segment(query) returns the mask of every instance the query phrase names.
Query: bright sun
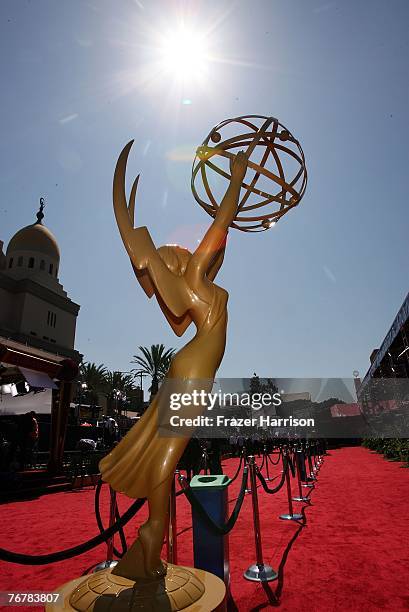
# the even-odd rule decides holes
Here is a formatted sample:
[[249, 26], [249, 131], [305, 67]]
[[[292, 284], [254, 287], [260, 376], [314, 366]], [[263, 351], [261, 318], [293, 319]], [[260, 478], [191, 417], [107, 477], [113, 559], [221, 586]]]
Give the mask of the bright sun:
[[208, 61], [206, 43], [205, 45], [204, 35], [197, 31], [183, 27], [163, 37], [160, 51], [161, 57], [161, 63], [165, 71], [179, 80], [185, 81], [190, 80], [200, 80], [205, 75]]

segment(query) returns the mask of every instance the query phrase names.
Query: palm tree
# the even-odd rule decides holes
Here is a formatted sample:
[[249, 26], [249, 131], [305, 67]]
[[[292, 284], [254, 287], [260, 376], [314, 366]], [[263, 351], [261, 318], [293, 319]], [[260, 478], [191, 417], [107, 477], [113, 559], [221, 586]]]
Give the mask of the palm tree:
[[104, 388], [106, 397], [112, 404], [115, 400], [118, 408], [119, 401], [123, 401], [128, 395], [128, 399], [134, 388], [134, 376], [131, 374], [118, 371], [107, 371], [105, 377], [105, 381]]
[[176, 351], [172, 348], [166, 350], [163, 344], [154, 344], [149, 348], [141, 346], [138, 347], [143, 356], [134, 355], [131, 363], [135, 363], [138, 367], [133, 370], [136, 375], [147, 374], [152, 378], [152, 384], [150, 388], [151, 400], [157, 394], [160, 383], [167, 373], [169, 369], [171, 361]]
[[84, 362], [79, 365], [79, 381], [83, 386], [84, 390], [92, 407], [98, 404], [98, 395], [104, 392], [107, 370], [103, 364], [97, 365], [94, 363]]

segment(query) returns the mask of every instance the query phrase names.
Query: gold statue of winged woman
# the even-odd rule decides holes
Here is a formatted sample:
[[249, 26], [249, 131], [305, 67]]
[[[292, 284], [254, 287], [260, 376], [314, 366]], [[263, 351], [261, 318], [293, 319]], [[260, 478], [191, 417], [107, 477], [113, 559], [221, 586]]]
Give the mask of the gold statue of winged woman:
[[[158, 434], [158, 415], [170, 409], [166, 382], [174, 382], [182, 392], [188, 392], [197, 387], [197, 381], [213, 381], [225, 351], [227, 320], [227, 291], [213, 282], [223, 262], [228, 231], [237, 213], [241, 186], [247, 169], [247, 155], [240, 151], [230, 163], [230, 183], [210, 226], [197, 248], [192, 254], [185, 248], [173, 245], [156, 248], [146, 227], [134, 227], [135, 200], [139, 176], [132, 185], [128, 206], [125, 189], [125, 177], [127, 161], [133, 140], [123, 148], [116, 166], [113, 184], [113, 204], [118, 227], [137, 279], [148, 296], [155, 295], [162, 311], [175, 333], [180, 337], [192, 322], [196, 328], [195, 336], [174, 356], [165, 380], [145, 413], [117, 445], [100, 463], [102, 478], [116, 490], [134, 498], [146, 497], [149, 505], [149, 518], [140, 528], [138, 538], [111, 573], [131, 579], [160, 577], [166, 574], [166, 566], [161, 560], [160, 555], [167, 522], [169, 493], [177, 464], [189, 440], [188, 436], [172, 435], [163, 436]], [[200, 406], [189, 409], [189, 416], [200, 415], [204, 408]]]

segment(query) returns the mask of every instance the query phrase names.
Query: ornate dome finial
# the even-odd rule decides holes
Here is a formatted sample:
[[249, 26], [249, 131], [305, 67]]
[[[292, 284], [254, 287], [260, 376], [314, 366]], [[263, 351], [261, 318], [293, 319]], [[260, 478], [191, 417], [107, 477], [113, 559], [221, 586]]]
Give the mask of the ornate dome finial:
[[40, 207], [38, 212], [36, 213], [37, 221], [36, 223], [41, 224], [44, 217], [44, 215], [43, 210], [45, 205], [43, 197], [40, 197]]

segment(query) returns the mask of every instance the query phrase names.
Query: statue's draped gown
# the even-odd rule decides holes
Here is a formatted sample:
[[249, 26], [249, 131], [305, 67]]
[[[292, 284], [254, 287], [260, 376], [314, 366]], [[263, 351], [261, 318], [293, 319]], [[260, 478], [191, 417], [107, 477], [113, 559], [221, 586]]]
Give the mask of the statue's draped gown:
[[[172, 476], [174, 468], [189, 440], [188, 436], [183, 437], [169, 433], [169, 417], [173, 414], [192, 417], [202, 414], [204, 410], [203, 406], [182, 408], [176, 413], [169, 409], [169, 392], [190, 393], [194, 389], [211, 391], [213, 379], [223, 357], [226, 339], [227, 311], [226, 307], [228, 295], [225, 290], [212, 283], [211, 288], [212, 298], [205, 316], [198, 316], [193, 307], [189, 313], [198, 330], [191, 341], [176, 354], [172, 361], [167, 377], [146, 412], [112, 451], [100, 463], [102, 479], [110, 484], [116, 491], [124, 493], [132, 498], [147, 497], [157, 487]], [[159, 415], [162, 423], [168, 422], [168, 430], [164, 435], [163, 430], [158, 432]], [[201, 310], [203, 314], [203, 299]]]

